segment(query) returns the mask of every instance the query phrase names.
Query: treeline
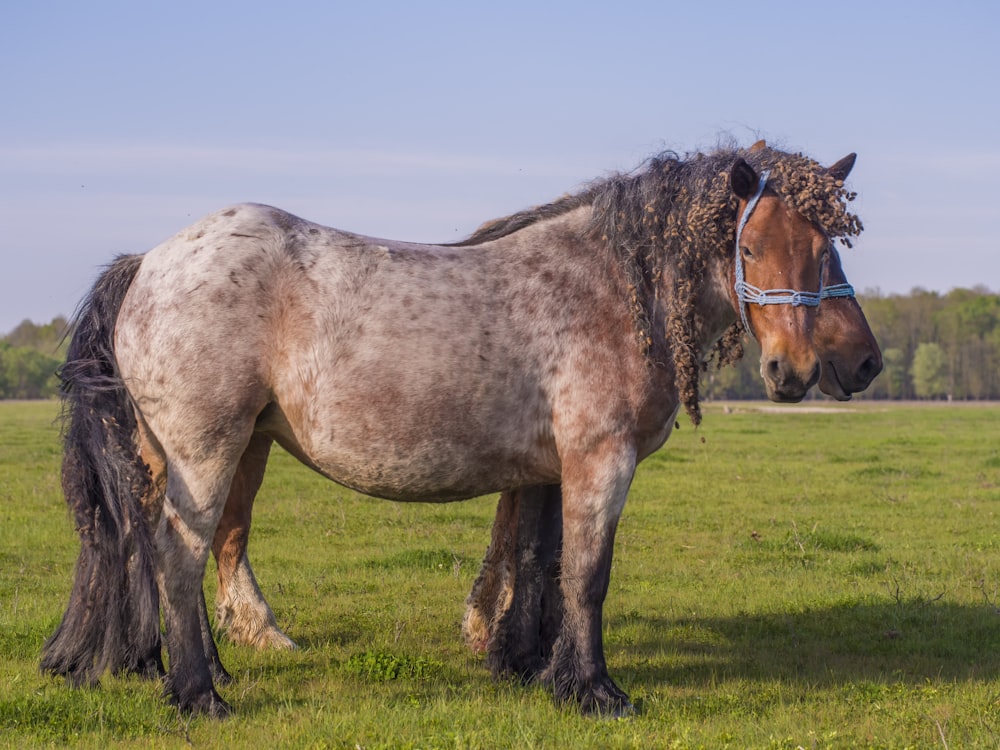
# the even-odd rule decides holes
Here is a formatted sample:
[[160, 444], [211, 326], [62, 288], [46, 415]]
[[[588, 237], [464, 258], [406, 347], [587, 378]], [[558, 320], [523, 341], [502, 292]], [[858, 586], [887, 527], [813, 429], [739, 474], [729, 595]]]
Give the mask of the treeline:
[[65, 358], [65, 347], [64, 334], [68, 328], [66, 318], [58, 317], [48, 324], [38, 325], [26, 320], [0, 339], [0, 399], [37, 399], [54, 397], [58, 392], [58, 381], [55, 372]]
[[[946, 294], [917, 289], [906, 295], [883, 295], [872, 291], [858, 297], [882, 351], [885, 369], [861, 398], [898, 399], [1000, 400], [1000, 296], [981, 286], [974, 289], [955, 289]], [[64, 359], [67, 319], [60, 317], [43, 326], [25, 321], [0, 340], [0, 399], [48, 398], [58, 394], [58, 381], [54, 373]], [[754, 341], [747, 340], [745, 356], [738, 366], [717, 370], [712, 365], [702, 378], [702, 396], [712, 399], [760, 399], [766, 397], [759, 373], [759, 349]]]
[[[855, 398], [898, 399], [998, 400], [1000, 396], [1000, 297], [983, 287], [972, 289], [955, 289], [946, 294], [917, 289], [906, 295], [885, 295], [871, 291], [858, 297], [882, 351], [884, 370], [867, 391]], [[745, 356], [736, 368], [707, 372], [701, 389], [708, 398], [727, 399], [764, 398], [765, 394], [758, 375], [759, 349], [754, 342], [748, 342]]]

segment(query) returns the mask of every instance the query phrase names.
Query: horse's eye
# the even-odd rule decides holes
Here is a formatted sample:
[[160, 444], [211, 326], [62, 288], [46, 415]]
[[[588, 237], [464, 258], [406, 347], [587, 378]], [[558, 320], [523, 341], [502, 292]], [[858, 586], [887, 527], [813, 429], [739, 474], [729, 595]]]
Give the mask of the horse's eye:
[[744, 259], [751, 260], [755, 257], [749, 248], [741, 245], [741, 252]]

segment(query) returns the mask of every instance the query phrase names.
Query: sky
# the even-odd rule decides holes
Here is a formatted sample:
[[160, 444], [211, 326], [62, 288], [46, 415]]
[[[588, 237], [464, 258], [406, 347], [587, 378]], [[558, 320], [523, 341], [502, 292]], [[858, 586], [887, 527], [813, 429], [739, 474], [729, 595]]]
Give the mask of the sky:
[[383, 2], [269, 1], [5, 2], [0, 20], [0, 335], [27, 318], [39, 324], [72, 312], [103, 266], [119, 254], [144, 252], [209, 212], [243, 200], [272, 204], [322, 224], [389, 239], [435, 242], [459, 240], [485, 221], [554, 199], [610, 172], [631, 170], [654, 153], [707, 151], [728, 138], [747, 146], [759, 138], [830, 164], [851, 151], [859, 155], [849, 183], [866, 230], [854, 247], [842, 253], [848, 277], [858, 289], [887, 294], [981, 286], [1000, 292], [1000, 83], [1000, 4], [993, 0], [788, 2], [699, 0], [643, 2]]

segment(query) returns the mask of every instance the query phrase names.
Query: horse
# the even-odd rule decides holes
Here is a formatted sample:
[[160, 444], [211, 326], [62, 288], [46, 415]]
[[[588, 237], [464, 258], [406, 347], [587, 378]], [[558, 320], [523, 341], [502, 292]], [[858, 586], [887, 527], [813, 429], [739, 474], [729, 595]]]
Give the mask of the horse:
[[[260, 589], [248, 557], [248, 546], [254, 498], [263, 475], [261, 471], [252, 477], [244, 477], [241, 484], [231, 493], [213, 541], [213, 551], [217, 564], [216, 625], [232, 642], [260, 649], [293, 649], [296, 645], [279, 627], [274, 613]], [[814, 346], [822, 368], [818, 389], [838, 401], [850, 400], [853, 394], [866, 389], [882, 369], [881, 352], [844, 272], [840, 255], [834, 247], [825, 268], [822, 283], [827, 295], [821, 302], [813, 333]], [[489, 547], [478, 578], [467, 600], [462, 629], [465, 642], [474, 652], [485, 652], [500, 616], [506, 611], [513, 587], [515, 552], [517, 510], [521, 495], [530, 489], [501, 494]], [[217, 678], [224, 680], [228, 678], [216, 657], [209, 656], [216, 662]], [[208, 619], [207, 607], [203, 602], [204, 618]], [[266, 456], [254, 464], [261, 468]]]
[[[82, 303], [61, 376], [66, 415], [62, 485], [82, 542], [70, 598], [62, 621], [43, 649], [42, 668], [77, 685], [97, 682], [106, 670], [154, 676], [163, 672], [157, 619], [162, 612], [169, 665], [165, 678], [167, 698], [184, 712], [222, 718], [232, 711], [213, 683], [212, 640], [202, 605], [200, 582], [229, 497], [255, 482], [272, 441], [330, 480], [370, 495], [398, 501], [446, 502], [528, 487], [559, 486], [561, 623], [540, 678], [560, 701], [574, 701], [584, 713], [622, 717], [635, 709], [608, 673], [600, 630], [617, 524], [637, 464], [666, 442], [680, 408], [699, 421], [697, 378], [703, 355], [718, 342], [723, 359], [737, 319], [760, 340], [764, 386], [773, 401], [798, 402], [821, 375], [812, 335], [833, 238], [859, 233], [861, 223], [845, 209], [843, 183], [855, 156], [824, 169], [804, 157], [764, 147], [690, 155], [660, 154], [634, 173], [599, 179], [578, 193], [493, 223], [457, 245], [427, 245], [379, 239], [325, 227], [268, 206], [241, 203], [205, 217], [143, 255], [120, 256], [104, 271]], [[834, 199], [816, 202], [815, 185], [825, 185]], [[549, 534], [553, 524], [542, 517], [537, 533]]]
[[[260, 471], [252, 476], [237, 475], [243, 482], [231, 493], [213, 541], [212, 549], [217, 563], [216, 625], [232, 642], [260, 649], [294, 649], [296, 644], [279, 628], [274, 613], [260, 589], [248, 557], [248, 545], [254, 499], [264, 473]], [[881, 352], [844, 272], [839, 252], [832, 247], [822, 281], [826, 296], [821, 303], [813, 334], [814, 346], [821, 363], [820, 391], [840, 401], [849, 400], [854, 394], [865, 390], [882, 369]], [[505, 493], [500, 500], [489, 548], [476, 583], [468, 598], [462, 629], [465, 642], [476, 652], [486, 651], [490, 636], [511, 589], [513, 552], [508, 545], [517, 537], [505, 528], [517, 517], [513, 499]], [[214, 650], [210, 654], [217, 679], [229, 680]], [[261, 469], [266, 462], [266, 453], [254, 463]], [[208, 621], [207, 607], [203, 601], [204, 619]], [[767, 145], [760, 141], [756, 148]]]

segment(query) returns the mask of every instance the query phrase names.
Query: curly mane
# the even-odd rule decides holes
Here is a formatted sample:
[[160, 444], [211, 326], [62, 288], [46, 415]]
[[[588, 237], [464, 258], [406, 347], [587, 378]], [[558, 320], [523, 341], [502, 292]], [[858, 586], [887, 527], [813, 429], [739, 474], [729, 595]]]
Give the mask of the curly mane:
[[698, 301], [710, 260], [731, 255], [738, 202], [729, 185], [729, 171], [736, 159], [741, 157], [759, 173], [766, 168], [772, 170], [767, 185], [792, 207], [832, 238], [849, 247], [852, 239], [864, 230], [859, 217], [847, 209], [856, 196], [819, 164], [806, 156], [758, 146], [748, 150], [724, 146], [709, 154], [695, 153], [683, 157], [668, 151], [649, 158], [636, 171], [611, 175], [587, 184], [579, 193], [484, 224], [471, 236], [455, 245], [466, 246], [498, 239], [533, 224], [586, 205], [592, 205], [591, 232], [627, 262], [633, 310], [641, 346], [647, 351], [652, 344], [648, 317], [649, 303], [664, 268], [669, 267], [676, 282], [667, 299], [665, 335], [673, 362], [679, 397], [695, 426], [701, 422], [698, 384], [699, 376], [714, 356], [718, 367], [736, 362], [743, 355], [741, 323], [733, 323], [705, 358], [695, 336], [701, 325]]

